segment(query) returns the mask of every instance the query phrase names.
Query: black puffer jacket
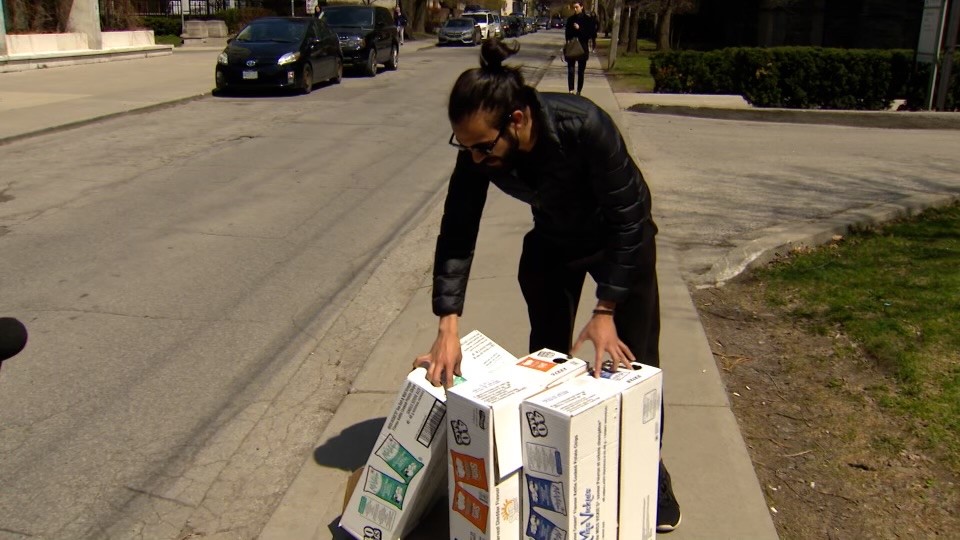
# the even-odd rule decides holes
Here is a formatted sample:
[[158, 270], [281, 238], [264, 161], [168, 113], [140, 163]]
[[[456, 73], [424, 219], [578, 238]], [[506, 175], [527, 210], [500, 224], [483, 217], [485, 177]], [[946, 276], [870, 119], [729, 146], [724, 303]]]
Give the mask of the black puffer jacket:
[[616, 302], [624, 299], [641, 272], [652, 272], [653, 268], [640, 268], [637, 263], [643, 243], [651, 241], [657, 230], [651, 216], [650, 194], [640, 171], [630, 156], [621, 135], [609, 115], [589, 100], [574, 95], [538, 92], [538, 137], [534, 150], [512, 169], [497, 170], [474, 163], [469, 152], [460, 152], [449, 184], [435, 257], [433, 287], [433, 312], [438, 315], [463, 312], [465, 292], [488, 186], [491, 181], [504, 192], [531, 205], [535, 231], [556, 247], [558, 260], [573, 261], [595, 256], [602, 261], [595, 277], [598, 283], [597, 298]]

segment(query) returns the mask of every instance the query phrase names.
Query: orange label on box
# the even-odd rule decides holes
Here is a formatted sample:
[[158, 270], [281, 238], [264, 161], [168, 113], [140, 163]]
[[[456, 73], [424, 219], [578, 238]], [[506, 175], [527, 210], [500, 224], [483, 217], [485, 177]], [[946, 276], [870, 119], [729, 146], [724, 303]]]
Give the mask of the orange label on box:
[[451, 450], [451, 461], [453, 465], [453, 471], [456, 482], [462, 482], [485, 490], [489, 489], [484, 460], [479, 458], [459, 453]]
[[531, 357], [527, 357], [517, 363], [518, 366], [533, 369], [544, 372], [550, 371], [552, 369], [557, 365], [553, 362], [541, 360]]
[[478, 499], [467, 492], [457, 485], [454, 493], [452, 509], [460, 514], [474, 525], [485, 535], [487, 531], [487, 520], [489, 508]]

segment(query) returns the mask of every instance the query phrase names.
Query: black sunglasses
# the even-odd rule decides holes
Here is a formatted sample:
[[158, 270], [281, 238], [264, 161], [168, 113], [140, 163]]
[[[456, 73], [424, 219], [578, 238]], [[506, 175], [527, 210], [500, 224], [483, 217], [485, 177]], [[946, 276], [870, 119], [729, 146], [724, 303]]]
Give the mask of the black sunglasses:
[[495, 147], [501, 138], [506, 128], [509, 124], [511, 118], [508, 115], [504, 120], [499, 130], [496, 138], [490, 142], [480, 143], [470, 146], [466, 146], [461, 144], [455, 140], [455, 134], [451, 132], [451, 136], [448, 143], [452, 146], [463, 152], [478, 152], [484, 155], [488, 156], [492, 154]]

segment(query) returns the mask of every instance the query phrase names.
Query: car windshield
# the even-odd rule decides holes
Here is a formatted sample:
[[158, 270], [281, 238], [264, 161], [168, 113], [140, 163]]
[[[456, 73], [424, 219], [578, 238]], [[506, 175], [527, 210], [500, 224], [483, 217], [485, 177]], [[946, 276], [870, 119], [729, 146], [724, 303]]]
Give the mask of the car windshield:
[[345, 9], [343, 8], [332, 7], [324, 9], [324, 18], [329, 26], [347, 27], [351, 26], [356, 27], [369, 26], [373, 26], [374, 15], [373, 10], [365, 8], [360, 9], [350, 8]]
[[485, 14], [465, 14], [464, 17], [467, 17], [472, 19], [479, 23], [486, 24], [487, 22], [487, 15]]
[[472, 28], [476, 24], [474, 20], [469, 18], [459, 18], [457, 19], [453, 19], [446, 21], [445, 26], [449, 28]]
[[254, 21], [240, 31], [235, 40], [241, 42], [270, 42], [293, 43], [301, 41], [306, 31], [307, 21], [277, 19], [269, 20]]

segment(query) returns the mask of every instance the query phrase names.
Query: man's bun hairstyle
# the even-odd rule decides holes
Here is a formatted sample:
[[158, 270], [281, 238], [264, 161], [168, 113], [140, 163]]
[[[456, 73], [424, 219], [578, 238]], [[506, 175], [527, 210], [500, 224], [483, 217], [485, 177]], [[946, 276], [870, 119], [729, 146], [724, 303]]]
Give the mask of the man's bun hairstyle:
[[507, 43], [496, 38], [492, 38], [482, 41], [479, 56], [481, 70], [487, 70], [491, 72], [495, 72], [503, 68], [503, 62], [508, 58], [518, 52], [520, 47], [519, 43], [515, 41], [509, 45]]
[[455, 125], [479, 111], [485, 111], [498, 118], [503, 117], [514, 111], [532, 104], [534, 100], [532, 89], [526, 85], [518, 67], [505, 65], [504, 61], [518, 52], [520, 47], [518, 42], [507, 43], [495, 38], [490, 38], [482, 42], [479, 58], [480, 67], [466, 70], [459, 76], [452, 89], [448, 106], [448, 114], [451, 124]]

